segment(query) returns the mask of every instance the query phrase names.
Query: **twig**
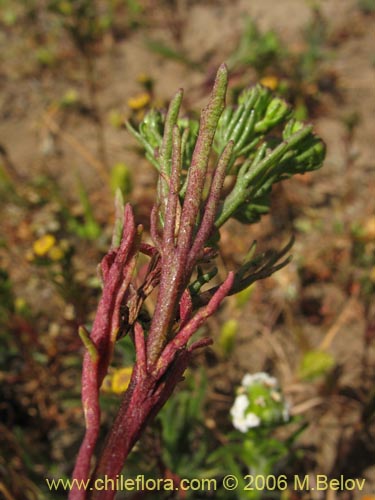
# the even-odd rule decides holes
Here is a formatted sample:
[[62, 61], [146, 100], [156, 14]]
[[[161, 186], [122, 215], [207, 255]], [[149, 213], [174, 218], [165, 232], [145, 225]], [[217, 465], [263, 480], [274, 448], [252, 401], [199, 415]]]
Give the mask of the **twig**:
[[349, 299], [337, 318], [335, 322], [330, 328], [321, 342], [318, 348], [320, 350], [327, 350], [331, 345], [334, 339], [344, 325], [353, 314], [353, 306], [356, 301], [356, 296], [352, 295]]

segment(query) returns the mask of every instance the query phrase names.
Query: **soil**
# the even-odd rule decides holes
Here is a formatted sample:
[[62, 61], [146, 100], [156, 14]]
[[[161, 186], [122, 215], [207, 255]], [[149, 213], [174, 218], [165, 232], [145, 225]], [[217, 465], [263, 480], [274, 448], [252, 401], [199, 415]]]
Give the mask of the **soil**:
[[[322, 170], [284, 183], [273, 192], [273, 215], [264, 217], [261, 223], [249, 229], [235, 223], [228, 226], [222, 234], [223, 260], [220, 273], [238, 264], [254, 238], [268, 246], [280, 245], [293, 230], [296, 234], [292, 263], [274, 276], [257, 284], [248, 303], [241, 307], [230, 298], [220, 317], [209, 321], [209, 330], [218, 335], [223, 321], [232, 317], [239, 322], [236, 346], [229, 362], [215, 349], [201, 359], [211, 362], [209, 404], [228, 409], [235, 386], [246, 372], [271, 371], [278, 376], [293, 413], [307, 419], [309, 430], [302, 435], [298, 443], [304, 451], [301, 468], [311, 474], [344, 475], [367, 478], [363, 492], [310, 492], [310, 499], [374, 499], [375, 483], [374, 419], [366, 420], [374, 378], [375, 347], [374, 342], [375, 307], [373, 297], [364, 293], [360, 285], [370, 272], [374, 276], [375, 259], [367, 270], [353, 258], [356, 245], [364, 245], [364, 251], [373, 256], [375, 230], [359, 242], [353, 235], [355, 227], [371, 227], [375, 217], [374, 82], [374, 13], [363, 13], [357, 0], [325, 0], [315, 2], [326, 25], [325, 55], [319, 70], [334, 76], [334, 91], [316, 91], [318, 104], [312, 112], [314, 128], [327, 144], [327, 157]], [[154, 197], [155, 174], [136, 148], [134, 141], [124, 129], [111, 126], [108, 116], [112, 109], [129, 115], [128, 99], [143, 91], [137, 76], [146, 73], [154, 82], [154, 98], [163, 105], [181, 85], [185, 90], [185, 110], [199, 109], [205, 103], [209, 79], [218, 64], [227, 59], [236, 47], [247, 15], [253, 18], [261, 31], [273, 29], [292, 52], [304, 51], [303, 31], [313, 16], [310, 3], [299, 0], [265, 0], [153, 2], [149, 0], [145, 24], [117, 39], [109, 35], [96, 48], [96, 102], [101, 124], [93, 117], [92, 96], [86, 82], [84, 64], [67, 39], [62, 46], [60, 64], [42, 69], [32, 61], [33, 41], [21, 28], [4, 28], [0, 39], [2, 46], [0, 77], [0, 144], [6, 151], [2, 161], [18, 184], [25, 186], [40, 174], [47, 174], [55, 179], [68, 205], [79, 206], [78, 175], [89, 194], [98, 221], [109, 226], [113, 219], [112, 196], [107, 186], [108, 168], [122, 161], [129, 167], [134, 182], [130, 200], [136, 207], [138, 218], [147, 224], [146, 215]], [[25, 258], [37, 221], [22, 209], [7, 205], [2, 211], [5, 237], [10, 243], [6, 252], [1, 250], [1, 266], [9, 270], [17, 295], [24, 297], [47, 330], [52, 312], [69, 319], [69, 309], [46, 280], [40, 291], [41, 275]], [[300, 363], [307, 351], [323, 347], [335, 359], [335, 368], [323, 376], [308, 381], [300, 376]], [[204, 70], [156, 54], [146, 45], [146, 40], [158, 40], [189, 56], [190, 61], [205, 61]], [[97, 253], [87, 244], [80, 246], [75, 259], [83, 280], [95, 275]], [[81, 109], [56, 110], [56, 104], [71, 88], [78, 92]], [[254, 84], [258, 76], [250, 69], [245, 74], [249, 84]], [[100, 153], [98, 134], [104, 136], [105, 156]], [[76, 408], [74, 418], [77, 426], [81, 420], [80, 409]], [[229, 85], [237, 85], [239, 76], [233, 74]], [[95, 299], [91, 296], [88, 309], [94, 310]]]

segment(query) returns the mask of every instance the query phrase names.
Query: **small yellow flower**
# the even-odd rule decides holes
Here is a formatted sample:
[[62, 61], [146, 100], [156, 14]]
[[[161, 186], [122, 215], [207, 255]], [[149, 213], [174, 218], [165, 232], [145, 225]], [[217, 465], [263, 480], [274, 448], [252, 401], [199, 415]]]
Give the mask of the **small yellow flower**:
[[100, 389], [104, 392], [109, 393], [113, 392], [112, 391], [112, 375], [113, 374], [109, 373], [104, 378]]
[[128, 387], [130, 382], [132, 371], [132, 367], [126, 367], [119, 369], [115, 370], [112, 377], [112, 392], [116, 394], [120, 394], [125, 391]]
[[34, 254], [40, 257], [45, 256], [51, 249], [56, 243], [56, 239], [53, 235], [47, 234], [40, 238], [34, 242], [33, 247]]
[[278, 87], [279, 81], [279, 80], [277, 77], [273, 76], [264, 76], [260, 81], [260, 82], [263, 86], [268, 88], [272, 90], [274, 90]]
[[51, 248], [48, 253], [49, 258], [53, 261], [57, 261], [61, 260], [64, 256], [64, 252], [62, 248], [59, 246], [55, 246]]
[[151, 98], [150, 94], [144, 92], [140, 94], [138, 94], [138, 95], [128, 99], [128, 106], [133, 110], [139, 110], [145, 107], [150, 103], [151, 99]]

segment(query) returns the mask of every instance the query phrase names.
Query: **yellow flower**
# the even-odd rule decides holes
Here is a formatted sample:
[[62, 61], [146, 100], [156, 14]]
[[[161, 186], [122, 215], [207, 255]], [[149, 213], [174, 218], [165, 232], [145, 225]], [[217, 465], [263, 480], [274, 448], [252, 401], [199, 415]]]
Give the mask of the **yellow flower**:
[[145, 107], [150, 103], [151, 99], [151, 98], [150, 94], [144, 92], [140, 94], [138, 94], [138, 95], [128, 99], [128, 106], [133, 110], [139, 110]]
[[64, 253], [63, 249], [59, 246], [54, 246], [49, 250], [48, 255], [52, 261], [58, 261], [60, 260], [64, 257]]
[[126, 367], [119, 369], [115, 370], [112, 377], [112, 392], [116, 394], [120, 394], [125, 391], [128, 387], [130, 382], [132, 371], [132, 367]]
[[104, 392], [109, 393], [113, 392], [112, 391], [112, 374], [110, 373], [108, 373], [104, 378], [100, 389]]
[[261, 79], [260, 82], [263, 86], [268, 88], [272, 90], [274, 90], [278, 87], [279, 81], [277, 77], [273, 76], [266, 76]]
[[33, 245], [33, 250], [35, 254], [36, 255], [40, 257], [45, 256], [51, 249], [56, 243], [56, 239], [53, 235], [47, 234], [35, 241]]

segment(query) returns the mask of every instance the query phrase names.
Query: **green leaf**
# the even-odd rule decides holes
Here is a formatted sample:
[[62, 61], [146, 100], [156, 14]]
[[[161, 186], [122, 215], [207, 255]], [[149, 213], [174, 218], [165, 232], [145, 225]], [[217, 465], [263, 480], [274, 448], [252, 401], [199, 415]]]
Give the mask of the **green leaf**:
[[229, 319], [222, 325], [218, 341], [218, 345], [225, 356], [229, 356], [232, 352], [234, 348], [235, 342], [239, 329], [239, 325], [237, 320], [233, 319]]
[[[325, 156], [325, 146], [321, 139], [313, 134], [311, 126], [291, 118], [292, 110], [284, 100], [274, 95], [271, 90], [260, 85], [256, 85], [241, 91], [235, 106], [226, 106], [221, 114], [214, 137], [213, 150], [219, 156], [230, 141], [235, 142], [227, 168], [227, 173], [234, 177], [234, 186], [223, 200], [218, 212], [215, 224], [218, 229], [232, 216], [244, 224], [253, 224], [269, 211], [272, 186], [276, 183], [295, 175], [320, 168]], [[146, 156], [161, 173], [158, 192], [161, 203], [167, 197], [171, 160], [173, 126], [177, 123], [181, 131], [181, 168], [180, 194], [181, 202], [185, 196], [188, 174], [198, 133], [199, 125], [197, 121], [186, 118], [178, 118], [182, 97], [182, 91], [178, 91], [171, 103], [166, 116], [152, 109], [145, 117], [136, 132], [128, 123], [128, 128], [146, 150]], [[217, 99], [222, 101], [226, 86], [226, 74], [223, 74]], [[161, 217], [166, 209], [161, 206]]]
[[299, 376], [303, 379], [308, 380], [312, 380], [321, 376], [325, 375], [333, 368], [335, 364], [335, 360], [333, 356], [325, 351], [317, 350], [311, 350], [304, 355], [300, 364], [299, 371]]
[[114, 192], [118, 189], [120, 189], [122, 193], [125, 198], [131, 193], [132, 189], [132, 180], [130, 171], [126, 164], [119, 162], [114, 165], [111, 171], [110, 176], [110, 186], [112, 191]]

